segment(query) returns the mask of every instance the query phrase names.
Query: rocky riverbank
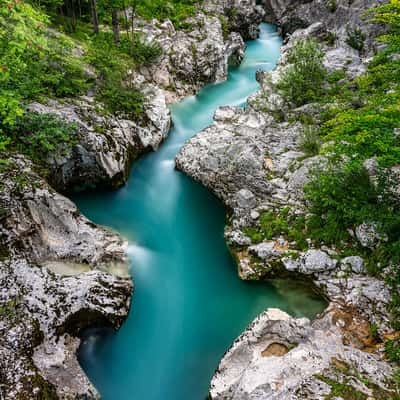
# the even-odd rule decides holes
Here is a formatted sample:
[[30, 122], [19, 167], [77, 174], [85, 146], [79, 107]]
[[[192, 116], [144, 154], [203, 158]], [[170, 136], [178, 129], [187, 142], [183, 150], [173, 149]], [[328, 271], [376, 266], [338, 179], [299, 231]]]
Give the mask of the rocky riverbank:
[[244, 39], [256, 37], [264, 12], [253, 0], [236, 1], [207, 2], [187, 24], [185, 31], [177, 31], [170, 22], [137, 21], [145, 38], [160, 45], [161, 53], [158, 64], [131, 71], [131, 78], [145, 97], [143, 117], [135, 120], [105, 112], [102, 104], [97, 103], [91, 91], [84, 97], [31, 103], [28, 108], [31, 113], [53, 114], [76, 127], [77, 142], [67, 151], [53, 152], [38, 166], [24, 156], [14, 153], [0, 167], [0, 399], [51, 399], [55, 398], [76, 399], [96, 399], [99, 395], [78, 364], [76, 357], [80, 332], [89, 326], [106, 325], [118, 330], [128, 314], [133, 285], [127, 269], [126, 242], [116, 234], [87, 220], [70, 200], [56, 192], [119, 186], [125, 183], [132, 162], [146, 151], [155, 150], [168, 134], [171, 123], [168, 104], [196, 91], [205, 84], [226, 79], [228, 64], [240, 62], [244, 51]]
[[[308, 237], [302, 245], [284, 235], [274, 234], [267, 240], [257, 236], [259, 227], [273, 223], [278, 214], [280, 223], [298, 218], [307, 212], [303, 192], [311, 171], [327, 162], [324, 156], [309, 156], [303, 149], [304, 125], [298, 115], [317, 117], [321, 110], [317, 104], [306, 104], [298, 108], [284, 102], [276, 86], [289, 63], [288, 54], [299, 40], [314, 38], [321, 44], [324, 54], [324, 66], [329, 73], [339, 71], [347, 81], [365, 73], [367, 62], [380, 45], [373, 40], [383, 28], [366, 22], [362, 15], [366, 9], [384, 3], [377, 1], [336, 1], [330, 5], [321, 1], [304, 2], [266, 1], [267, 19], [276, 22], [287, 39], [276, 71], [258, 74], [261, 90], [250, 99], [247, 109], [224, 107], [215, 112], [214, 124], [190, 140], [176, 157], [177, 167], [215, 193], [231, 211], [225, 235], [229, 245], [238, 260], [238, 273], [243, 280], [259, 280], [280, 277], [292, 277], [312, 282], [330, 302], [326, 311], [312, 322], [304, 319], [294, 319], [279, 311], [270, 310], [261, 315], [236, 341], [223, 359], [211, 383], [210, 399], [272, 399], [337, 398], [388, 399], [396, 396], [392, 378], [394, 372], [391, 365], [384, 359], [383, 342], [396, 335], [391, 325], [388, 307], [392, 295], [383, 280], [369, 276], [364, 260], [356, 250], [349, 256], [343, 257], [335, 248], [326, 246], [317, 247]], [[373, 248], [381, 239], [371, 223], [362, 223], [351, 233], [361, 248]], [[362, 53], [350, 46], [348, 37], [351, 27], [362, 28], [364, 41]], [[367, 160], [366, 166], [373, 180], [373, 160]]]

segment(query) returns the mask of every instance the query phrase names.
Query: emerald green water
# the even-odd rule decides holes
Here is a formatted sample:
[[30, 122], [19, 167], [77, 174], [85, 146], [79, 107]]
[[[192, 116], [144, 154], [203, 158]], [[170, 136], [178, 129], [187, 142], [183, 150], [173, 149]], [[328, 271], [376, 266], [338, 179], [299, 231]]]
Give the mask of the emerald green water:
[[174, 169], [174, 157], [186, 140], [211, 123], [214, 110], [221, 105], [244, 105], [247, 97], [258, 89], [254, 73], [260, 69], [269, 70], [274, 68], [280, 53], [281, 41], [273, 26], [262, 23], [260, 39], [248, 43], [245, 59], [239, 68], [231, 69], [227, 82], [207, 86], [195, 97], [190, 97], [172, 107], [174, 126], [168, 139], [157, 152], [147, 155], [134, 165], [128, 184], [122, 189], [113, 192], [83, 194], [74, 198], [81, 210], [94, 221], [114, 228], [130, 241], [129, 253], [135, 288], [130, 315], [121, 330], [115, 334], [95, 330], [87, 333], [79, 353], [81, 364], [105, 400], [205, 400], [210, 380], [221, 358], [232, 342], [259, 313], [270, 307], [279, 307], [295, 315], [314, 316], [324, 304], [299, 286], [291, 287], [287, 293], [266, 283], [245, 283], [238, 278], [235, 264], [226, 246], [223, 235], [225, 211], [221, 203], [205, 189]]

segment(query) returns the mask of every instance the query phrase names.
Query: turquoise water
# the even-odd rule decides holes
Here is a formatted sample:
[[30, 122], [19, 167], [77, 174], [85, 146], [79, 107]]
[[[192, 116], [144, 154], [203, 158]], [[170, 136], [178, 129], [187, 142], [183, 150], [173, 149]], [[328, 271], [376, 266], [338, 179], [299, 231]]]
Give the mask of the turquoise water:
[[248, 43], [245, 59], [239, 68], [231, 69], [227, 82], [207, 86], [195, 97], [190, 97], [172, 107], [174, 126], [168, 139], [157, 152], [147, 155], [134, 165], [128, 184], [123, 188], [115, 192], [83, 194], [74, 199], [85, 214], [98, 223], [110, 226], [128, 238], [131, 269], [135, 284], [132, 308], [128, 319], [120, 331], [115, 334], [99, 331], [88, 332], [80, 350], [80, 362], [105, 400], [205, 400], [210, 380], [221, 358], [232, 342], [256, 315], [269, 307], [279, 307], [297, 315], [313, 315], [321, 310], [322, 303], [297, 286], [292, 297], [266, 283], [245, 283], [238, 278], [235, 265], [226, 246], [223, 235], [225, 211], [221, 203], [205, 189], [174, 169], [174, 157], [186, 140], [211, 123], [214, 110], [221, 105], [244, 105], [246, 98], [258, 89], [254, 74], [258, 69], [273, 70], [279, 56], [281, 40], [272, 25], [262, 24], [260, 39]]

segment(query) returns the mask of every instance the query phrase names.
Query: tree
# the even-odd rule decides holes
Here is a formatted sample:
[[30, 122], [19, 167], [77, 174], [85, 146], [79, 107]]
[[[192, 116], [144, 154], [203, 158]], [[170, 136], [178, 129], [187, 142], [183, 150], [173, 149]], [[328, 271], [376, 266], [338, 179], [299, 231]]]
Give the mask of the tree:
[[118, 46], [120, 43], [120, 35], [119, 20], [118, 9], [114, 8], [116, 9], [112, 9], [112, 28], [114, 36], [114, 41]]
[[95, 34], [98, 34], [99, 32], [99, 22], [97, 8], [97, 2], [96, 0], [92, 0], [90, 1], [92, 17], [93, 25], [93, 29]]
[[288, 60], [291, 65], [284, 71], [278, 85], [278, 89], [280, 89], [284, 98], [288, 103], [292, 103], [297, 106], [305, 105], [308, 102], [317, 100], [321, 95], [323, 91], [323, 86], [326, 76], [326, 69], [324, 68], [323, 61], [324, 54], [320, 46], [315, 39], [299, 40], [290, 51], [288, 56]]

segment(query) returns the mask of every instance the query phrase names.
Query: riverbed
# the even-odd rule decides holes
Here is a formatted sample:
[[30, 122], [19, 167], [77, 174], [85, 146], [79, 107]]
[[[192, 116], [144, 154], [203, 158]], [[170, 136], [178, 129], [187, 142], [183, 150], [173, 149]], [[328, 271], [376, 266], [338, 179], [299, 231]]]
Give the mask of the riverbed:
[[236, 266], [225, 243], [223, 234], [226, 211], [220, 201], [197, 183], [175, 170], [174, 157], [188, 139], [212, 123], [213, 114], [217, 107], [224, 105], [245, 106], [246, 98], [259, 88], [255, 76], [256, 70], [273, 70], [279, 57], [282, 41], [272, 25], [262, 24], [260, 39], [248, 43], [244, 60], [240, 67], [230, 69], [229, 78], [223, 83], [208, 85], [196, 96], [189, 97], [171, 108], [174, 125], [168, 138], [158, 151], [145, 156], [134, 165], [127, 186], [112, 192], [85, 193], [74, 198], [81, 210], [95, 222], [111, 227], [129, 240], [130, 271], [136, 284], [130, 315], [120, 331], [115, 334], [102, 330], [93, 330], [86, 333], [79, 355], [81, 364], [105, 400], [205, 400], [210, 380], [221, 358], [232, 342], [259, 313], [270, 307], [278, 307], [296, 316], [315, 316], [325, 305], [308, 290], [298, 285], [287, 290], [281, 281], [279, 289], [268, 283], [255, 283], [243, 282], [238, 278]]

